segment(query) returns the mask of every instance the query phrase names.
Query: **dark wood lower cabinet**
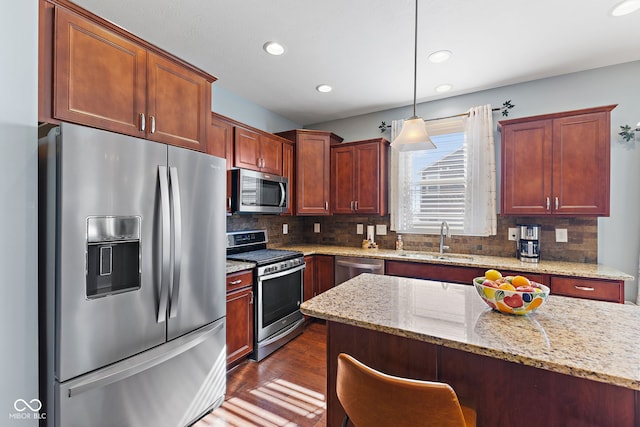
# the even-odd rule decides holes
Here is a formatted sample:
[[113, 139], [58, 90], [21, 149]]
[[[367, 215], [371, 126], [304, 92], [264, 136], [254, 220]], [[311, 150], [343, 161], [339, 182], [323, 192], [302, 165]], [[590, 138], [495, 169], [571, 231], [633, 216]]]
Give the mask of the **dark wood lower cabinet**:
[[524, 427], [557, 426], [640, 426], [640, 392], [620, 387], [466, 352], [380, 332], [334, 322], [328, 322], [327, 351], [327, 426], [338, 426], [345, 414], [336, 396], [335, 388], [338, 353], [348, 353], [376, 369], [389, 374], [417, 379], [434, 380], [449, 383], [454, 389], [463, 403], [476, 409], [478, 427], [520, 426]]
[[254, 322], [253, 315], [254, 311], [253, 278], [251, 270], [227, 275], [226, 316], [226, 326], [227, 366], [230, 367], [238, 363], [253, 352], [254, 330]]

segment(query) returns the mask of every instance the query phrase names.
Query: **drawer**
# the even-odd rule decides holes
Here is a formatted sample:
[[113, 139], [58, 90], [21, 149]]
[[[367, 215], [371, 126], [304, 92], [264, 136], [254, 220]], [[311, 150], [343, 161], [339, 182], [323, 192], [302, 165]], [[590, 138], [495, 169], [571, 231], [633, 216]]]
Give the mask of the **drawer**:
[[583, 298], [623, 303], [624, 301], [624, 281], [594, 279], [577, 278], [567, 277], [560, 277], [552, 276], [550, 286], [552, 294]]
[[235, 290], [249, 286], [253, 285], [253, 274], [250, 270], [248, 271], [244, 271], [228, 274], [226, 278], [226, 288], [227, 292], [231, 292]]

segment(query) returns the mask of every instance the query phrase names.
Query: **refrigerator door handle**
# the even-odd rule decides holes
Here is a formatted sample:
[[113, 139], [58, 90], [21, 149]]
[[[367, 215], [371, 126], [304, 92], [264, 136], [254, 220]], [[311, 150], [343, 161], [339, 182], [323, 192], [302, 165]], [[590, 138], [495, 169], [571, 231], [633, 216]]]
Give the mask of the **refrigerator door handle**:
[[172, 206], [172, 213], [174, 236], [174, 257], [173, 276], [171, 282], [170, 319], [176, 317], [178, 311], [179, 301], [180, 279], [182, 251], [181, 208], [180, 189], [178, 175], [178, 171], [176, 167], [170, 167], [170, 182]]
[[157, 324], [166, 321], [166, 317], [168, 296], [168, 283], [170, 272], [170, 211], [169, 192], [167, 170], [167, 166], [158, 166], [158, 173], [160, 189], [160, 195], [162, 222], [161, 225], [162, 229], [161, 238], [161, 257], [162, 261], [161, 270], [161, 283], [160, 294], [157, 318]]
[[68, 393], [68, 397], [70, 398], [91, 390], [121, 381], [136, 374], [150, 369], [187, 351], [205, 341], [212, 335], [218, 332], [225, 324], [223, 319], [220, 320], [192, 334], [190, 334], [174, 341], [168, 348], [162, 347], [135, 356], [128, 361], [104, 368], [92, 374], [86, 379], [71, 380], [74, 382], [69, 386]]

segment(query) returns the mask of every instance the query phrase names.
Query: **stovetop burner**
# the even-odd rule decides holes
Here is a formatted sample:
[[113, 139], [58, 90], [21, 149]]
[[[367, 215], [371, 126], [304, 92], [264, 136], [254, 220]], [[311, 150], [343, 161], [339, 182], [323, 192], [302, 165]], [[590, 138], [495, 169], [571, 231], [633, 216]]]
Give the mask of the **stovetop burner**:
[[273, 263], [288, 259], [303, 256], [303, 254], [299, 252], [286, 250], [272, 249], [261, 249], [257, 250], [254, 250], [227, 255], [227, 258], [239, 261], [255, 262], [258, 265], [262, 265], [270, 263]]

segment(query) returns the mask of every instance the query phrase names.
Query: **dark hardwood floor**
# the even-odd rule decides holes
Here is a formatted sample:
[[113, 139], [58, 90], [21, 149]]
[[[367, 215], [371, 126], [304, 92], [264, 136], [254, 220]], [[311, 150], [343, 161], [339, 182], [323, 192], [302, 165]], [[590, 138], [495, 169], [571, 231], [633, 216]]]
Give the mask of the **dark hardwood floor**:
[[315, 427], [326, 426], [326, 324], [315, 321], [309, 324], [302, 334], [259, 363], [251, 361], [244, 362], [227, 373], [227, 392], [224, 404], [197, 422], [193, 427], [288, 426]]

